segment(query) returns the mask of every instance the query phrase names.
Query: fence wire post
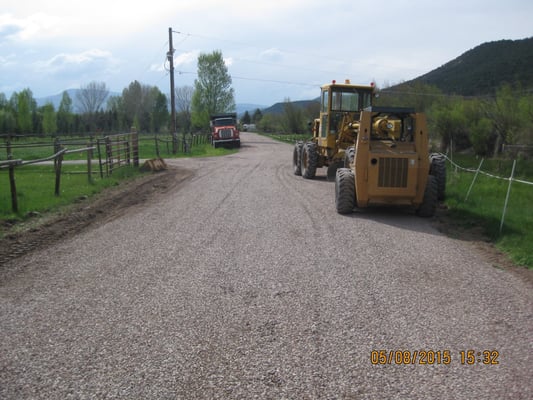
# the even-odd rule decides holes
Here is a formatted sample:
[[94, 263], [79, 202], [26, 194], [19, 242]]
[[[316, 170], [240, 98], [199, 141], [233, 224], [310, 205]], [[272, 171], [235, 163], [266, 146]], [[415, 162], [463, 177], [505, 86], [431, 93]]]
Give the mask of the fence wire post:
[[509, 183], [506, 197], [502, 215], [499, 232], [501, 234], [503, 227], [506, 211], [510, 194], [511, 185], [514, 177], [514, 173], [516, 164], [516, 160], [514, 160], [513, 163], [511, 175], [509, 179]]
[[[12, 212], [17, 213], [18, 211], [18, 202], [16, 185], [15, 174], [15, 166], [11, 164], [9, 166], [9, 176], [11, 196], [12, 208]], [[12, 160], [13, 156], [11, 146], [11, 138], [9, 135], [6, 144], [7, 160]]]
[[88, 179], [88, 183], [91, 184], [93, 183], [92, 174], [92, 160], [93, 150], [91, 149], [93, 146], [93, 139], [92, 134], [89, 138], [87, 156], [87, 163]]
[[156, 156], [157, 158], [161, 158], [160, 156], [159, 145], [158, 141], [157, 132], [154, 134], [155, 146], [156, 152]]
[[482, 158], [482, 159], [475, 174], [468, 191], [464, 201], [466, 202], [467, 201], [474, 184], [480, 171], [482, 165], [484, 161], [484, 158]]
[[131, 132], [131, 141], [133, 164], [134, 167], [139, 167], [139, 137], [137, 131], [135, 127], [132, 127]]
[[55, 196], [60, 196], [60, 186], [61, 172], [63, 157], [63, 153], [62, 153], [55, 159], [56, 163], [55, 170], [56, 175], [55, 180], [55, 190], [54, 192]]

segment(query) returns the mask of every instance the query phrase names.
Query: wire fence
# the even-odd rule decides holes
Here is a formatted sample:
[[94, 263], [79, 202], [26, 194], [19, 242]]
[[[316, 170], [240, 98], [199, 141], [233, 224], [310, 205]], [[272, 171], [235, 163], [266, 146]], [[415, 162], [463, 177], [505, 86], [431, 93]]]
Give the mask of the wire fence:
[[490, 178], [508, 181], [507, 191], [500, 221], [499, 233], [502, 233], [508, 206], [512, 183], [515, 182], [528, 185], [533, 185], [533, 182], [515, 178], [516, 160], [513, 161], [510, 177], [505, 177], [499, 176], [481, 169], [484, 162], [484, 158], [482, 158], [477, 168], [466, 168], [459, 165], [445, 154], [442, 154], [455, 170], [456, 171], [462, 171], [469, 172], [474, 174], [473, 178], [465, 197], [464, 201], [467, 201], [476, 182], [480, 174]]

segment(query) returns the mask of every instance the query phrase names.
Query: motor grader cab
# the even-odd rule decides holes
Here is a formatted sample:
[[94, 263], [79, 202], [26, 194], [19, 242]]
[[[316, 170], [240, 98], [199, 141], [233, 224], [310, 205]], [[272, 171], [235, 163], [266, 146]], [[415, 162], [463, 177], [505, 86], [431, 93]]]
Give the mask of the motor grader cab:
[[425, 115], [406, 108], [369, 107], [361, 112], [360, 121], [352, 124], [356, 133], [355, 146], [348, 148], [345, 152], [345, 167], [337, 169], [335, 180], [335, 201], [337, 212], [343, 214], [352, 212], [355, 207], [363, 208], [378, 205], [390, 205], [413, 206], [421, 217], [429, 217], [434, 215], [439, 198], [444, 197], [445, 173], [444, 159], [429, 153], [428, 135]]
[[374, 86], [352, 85], [347, 79], [344, 83], [338, 83], [334, 81], [321, 87], [320, 110], [320, 115], [312, 124], [313, 137], [305, 142], [300, 141], [295, 144], [293, 155], [293, 165], [294, 173], [308, 179], [315, 177], [316, 169], [322, 167], [328, 167], [327, 176], [329, 180], [334, 180], [336, 169], [344, 165], [345, 150], [354, 144], [356, 136], [355, 126], [359, 121], [361, 110], [372, 105], [372, 99], [374, 95]]

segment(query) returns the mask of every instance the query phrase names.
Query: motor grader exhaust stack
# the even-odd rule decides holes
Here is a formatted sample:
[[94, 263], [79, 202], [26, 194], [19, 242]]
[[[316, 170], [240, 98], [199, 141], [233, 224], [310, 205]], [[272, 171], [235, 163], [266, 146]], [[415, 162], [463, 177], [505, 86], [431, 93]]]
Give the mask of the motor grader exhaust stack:
[[434, 215], [439, 199], [444, 198], [445, 174], [444, 159], [435, 155], [430, 155], [426, 119], [424, 113], [417, 113], [412, 109], [403, 108], [369, 107], [361, 112], [360, 121], [354, 125], [357, 135], [353, 146], [345, 150], [345, 166], [336, 170], [335, 185], [335, 202], [337, 211], [342, 214], [349, 213], [356, 207], [361, 208], [380, 205], [413, 206], [419, 216], [429, 217]]

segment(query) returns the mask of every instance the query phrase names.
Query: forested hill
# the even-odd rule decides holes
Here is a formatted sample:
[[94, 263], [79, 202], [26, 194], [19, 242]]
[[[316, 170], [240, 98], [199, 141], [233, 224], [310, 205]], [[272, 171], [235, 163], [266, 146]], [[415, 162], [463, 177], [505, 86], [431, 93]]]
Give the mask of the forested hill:
[[436, 86], [444, 93], [468, 96], [477, 95], [492, 94], [503, 84], [520, 85], [525, 89], [533, 89], [533, 37], [521, 40], [506, 40], [484, 43], [466, 52], [457, 58], [434, 70], [405, 84], [421, 82]]

